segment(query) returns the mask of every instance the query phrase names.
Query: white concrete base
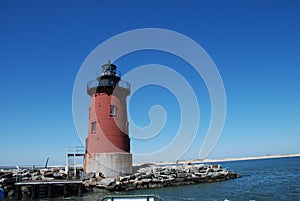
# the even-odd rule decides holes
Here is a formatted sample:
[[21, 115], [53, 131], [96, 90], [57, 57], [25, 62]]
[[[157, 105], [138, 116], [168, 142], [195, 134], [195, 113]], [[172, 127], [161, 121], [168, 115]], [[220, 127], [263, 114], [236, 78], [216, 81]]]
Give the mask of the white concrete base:
[[128, 153], [119, 153], [113, 152], [115, 153], [98, 153], [86, 154], [85, 156], [85, 160], [84, 169], [85, 173], [94, 172], [99, 172], [103, 173], [105, 177], [116, 177], [124, 175], [127, 175], [132, 173], [132, 154]]

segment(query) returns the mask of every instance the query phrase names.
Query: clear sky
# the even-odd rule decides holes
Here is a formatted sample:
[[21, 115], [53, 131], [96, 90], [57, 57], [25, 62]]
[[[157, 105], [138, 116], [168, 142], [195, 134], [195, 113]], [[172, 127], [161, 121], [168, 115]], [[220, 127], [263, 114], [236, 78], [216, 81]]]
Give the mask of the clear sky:
[[[195, 1], [188, 0], [182, 1], [129, 1], [100, 0], [82, 1], [37, 1], [1, 0], [0, 5], [0, 90], [1, 94], [0, 115], [0, 165], [21, 165], [44, 164], [49, 155], [51, 165], [65, 163], [65, 152], [67, 147], [81, 144], [73, 121], [72, 110], [72, 95], [74, 82], [81, 65], [90, 52], [104, 41], [120, 33], [134, 29], [145, 28], [159, 28], [168, 29], [184, 34], [202, 46], [214, 61], [224, 82], [227, 99], [227, 115], [223, 133], [216, 147], [209, 157], [214, 158], [252, 156], [271, 154], [300, 153], [300, 133], [300, 5], [299, 1]], [[153, 105], [162, 104], [168, 115], [166, 126], [158, 136], [148, 141], [132, 139], [132, 153], [144, 153], [164, 146], [173, 138], [178, 126], [178, 103], [171, 92], [159, 87], [149, 86], [137, 92], [129, 104], [129, 110], [133, 121], [140, 126], [149, 125], [148, 110]], [[201, 105], [201, 123], [197, 137], [183, 158], [188, 159], [197, 158], [204, 134], [208, 127], [210, 116], [210, 99], [201, 77], [192, 76], [193, 72], [183, 67], [188, 65], [173, 55], [156, 51], [144, 51], [130, 54], [114, 62], [124, 74], [135, 66], [156, 63], [169, 66], [187, 78], [192, 86], [199, 86], [195, 93]]]

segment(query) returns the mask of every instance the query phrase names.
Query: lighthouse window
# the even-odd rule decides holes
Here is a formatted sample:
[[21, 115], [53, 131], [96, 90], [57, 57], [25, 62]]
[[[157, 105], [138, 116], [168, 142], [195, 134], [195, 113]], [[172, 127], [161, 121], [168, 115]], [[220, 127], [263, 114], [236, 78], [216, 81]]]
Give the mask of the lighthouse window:
[[96, 122], [92, 122], [91, 125], [91, 133], [95, 133], [96, 131]]
[[116, 105], [110, 105], [110, 116], [116, 116], [116, 109], [117, 111]]

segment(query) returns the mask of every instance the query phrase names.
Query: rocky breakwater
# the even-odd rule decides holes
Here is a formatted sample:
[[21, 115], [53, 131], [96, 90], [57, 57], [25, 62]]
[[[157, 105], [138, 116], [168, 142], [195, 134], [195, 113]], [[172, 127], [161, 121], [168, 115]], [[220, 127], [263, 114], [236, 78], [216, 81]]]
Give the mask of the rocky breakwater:
[[[163, 165], [145, 164], [135, 168], [136, 170], [134, 174], [113, 178], [105, 178], [103, 174], [99, 172], [83, 174], [80, 179], [85, 187], [82, 191], [117, 191], [153, 188], [158, 188], [176, 186], [222, 181], [241, 177], [241, 175], [227, 170], [218, 165], [204, 164], [168, 165], [170, 166]], [[0, 169], [0, 188], [3, 188], [5, 192], [5, 197], [14, 197], [16, 193], [16, 188], [15, 183], [20, 182], [37, 181], [64, 181], [68, 182], [69, 180], [65, 171], [61, 168], [52, 168], [36, 169], [10, 169], [6, 170]], [[32, 187], [28, 186], [21, 186], [21, 197], [32, 197]], [[63, 195], [65, 190], [62, 188], [52, 188], [51, 196], [55, 197]], [[76, 191], [71, 189], [70, 195], [79, 195]], [[37, 197], [41, 198], [41, 194]], [[49, 191], [47, 196], [49, 197]]]
[[158, 188], [166, 187], [171, 186], [177, 186], [221, 181], [238, 178], [242, 175], [226, 170], [219, 165], [201, 164], [188, 164], [190, 165], [166, 166], [158, 166], [152, 165], [138, 169], [134, 174], [126, 176], [115, 178], [104, 178], [101, 174], [97, 173], [92, 173], [86, 174], [84, 180], [84, 185], [90, 189], [94, 189], [94, 187], [102, 189], [117, 191], [122, 190], [126, 190]]

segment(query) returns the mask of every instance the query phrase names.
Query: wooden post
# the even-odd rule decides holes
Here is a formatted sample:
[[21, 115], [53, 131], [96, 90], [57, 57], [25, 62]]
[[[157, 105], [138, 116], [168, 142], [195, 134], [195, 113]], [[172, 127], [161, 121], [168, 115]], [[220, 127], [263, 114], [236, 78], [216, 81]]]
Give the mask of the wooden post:
[[22, 196], [21, 193], [21, 186], [20, 185], [16, 185], [15, 188], [15, 198], [16, 200], [20, 200]]
[[47, 198], [48, 196], [48, 198], [52, 198], [52, 185], [48, 185], [48, 190], [47, 188], [48, 192]]
[[82, 194], [82, 184], [78, 184], [78, 196], [81, 196]]
[[64, 197], [67, 197], [68, 195], [68, 185], [66, 184], [64, 184]]
[[36, 199], [37, 197], [37, 186], [36, 185], [32, 185], [31, 188], [31, 197], [32, 199]]

